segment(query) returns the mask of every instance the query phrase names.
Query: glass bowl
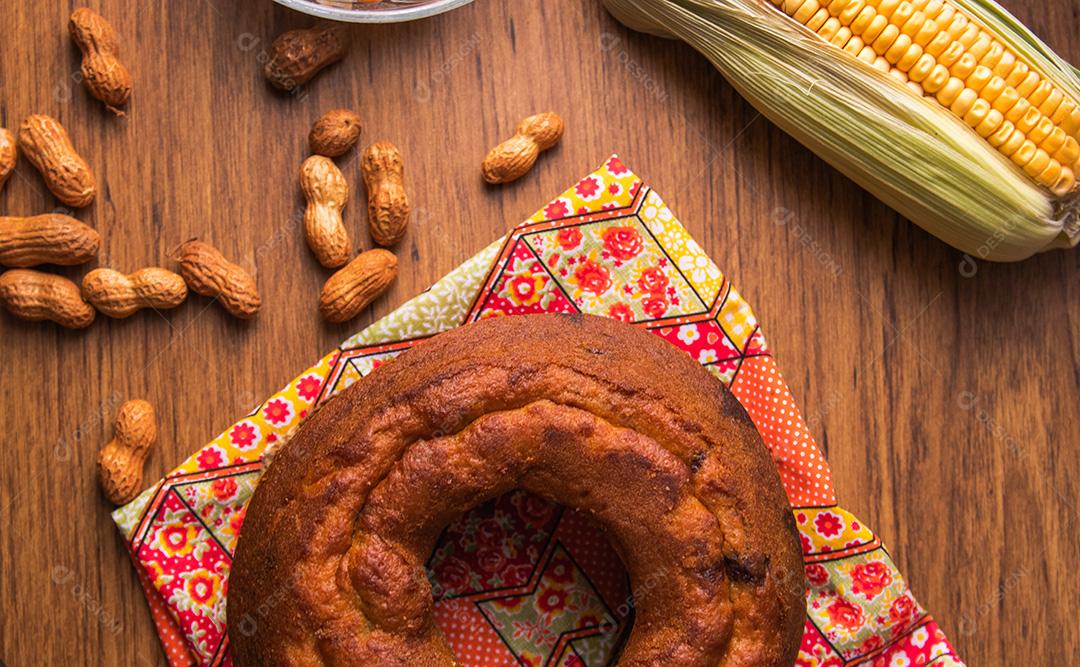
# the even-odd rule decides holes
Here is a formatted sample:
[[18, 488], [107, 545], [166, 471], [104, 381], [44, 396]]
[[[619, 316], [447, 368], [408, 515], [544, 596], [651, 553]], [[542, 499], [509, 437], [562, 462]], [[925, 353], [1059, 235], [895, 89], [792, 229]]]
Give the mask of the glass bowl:
[[472, 2], [472, 0], [382, 0], [378, 2], [364, 2], [357, 0], [274, 0], [280, 4], [298, 11], [330, 20], [359, 23], [385, 23], [409, 21], [439, 14]]

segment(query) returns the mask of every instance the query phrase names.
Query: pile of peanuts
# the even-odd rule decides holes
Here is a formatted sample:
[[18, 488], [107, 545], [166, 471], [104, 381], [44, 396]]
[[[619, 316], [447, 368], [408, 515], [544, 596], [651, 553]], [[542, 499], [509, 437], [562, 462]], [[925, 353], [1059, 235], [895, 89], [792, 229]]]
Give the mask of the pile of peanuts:
[[[319, 310], [329, 322], [345, 322], [356, 316], [388, 287], [397, 274], [397, 260], [394, 254], [382, 247], [362, 252], [350, 261], [352, 245], [342, 214], [349, 198], [349, 187], [341, 171], [330, 158], [343, 155], [355, 146], [361, 131], [360, 118], [351, 110], [334, 108], [315, 122], [309, 134], [309, 142], [312, 154], [300, 168], [300, 182], [307, 204], [304, 219], [305, 237], [310, 248], [322, 267], [340, 269], [328, 279], [321, 292]], [[362, 153], [360, 167], [368, 196], [368, 225], [371, 237], [378, 246], [394, 246], [405, 235], [410, 209], [403, 182], [403, 162], [400, 151], [390, 142], [378, 141]], [[482, 164], [482, 176], [490, 184], [507, 183], [522, 177], [533, 165], [541, 152], [555, 145], [563, 134], [563, 120], [555, 113], [541, 113], [519, 122], [515, 135], [490, 151]]]
[[[81, 287], [64, 277], [31, 269], [42, 264], [69, 266], [95, 260], [102, 240], [94, 229], [63, 213], [51, 213], [27, 217], [0, 216], [0, 264], [11, 269], [0, 275], [0, 304], [17, 317], [31, 321], [48, 320], [73, 329], [89, 327], [98, 312], [113, 318], [126, 318], [144, 308], [173, 309], [186, 300], [189, 290], [216, 300], [231, 314], [244, 320], [254, 317], [262, 304], [254, 278], [208, 243], [192, 238], [172, 252], [180, 274], [154, 265], [127, 274], [110, 268], [93, 269], [83, 278]], [[362, 152], [360, 168], [368, 196], [368, 228], [377, 247], [352, 257], [353, 246], [342, 216], [349, 197], [349, 183], [332, 159], [352, 151], [362, 133], [359, 115], [347, 109], [333, 109], [316, 120], [308, 136], [312, 154], [300, 167], [300, 184], [307, 203], [303, 224], [307, 243], [322, 266], [337, 270], [322, 286], [318, 309], [325, 319], [334, 323], [350, 321], [387, 289], [397, 274], [397, 258], [387, 248], [399, 243], [407, 229], [410, 209], [403, 182], [403, 161], [400, 151], [390, 142], [378, 141]], [[39, 171], [50, 191], [66, 206], [78, 209], [92, 204], [98, 191], [94, 174], [59, 121], [48, 115], [31, 115], [23, 121], [16, 136], [0, 127], [0, 189], [15, 168], [20, 150]], [[119, 41], [112, 25], [93, 10], [81, 7], [71, 14], [68, 31], [82, 52], [81, 75], [87, 91], [121, 117], [132, 93], [131, 75], [119, 58]], [[322, 69], [346, 56], [347, 44], [342, 26], [325, 25], [283, 33], [271, 45], [263, 72], [273, 87], [290, 91], [310, 80]], [[524, 118], [513, 136], [489, 152], [482, 164], [482, 177], [491, 184], [514, 182], [530, 169], [541, 152], [554, 146], [563, 134], [563, 120], [552, 112]]]
[[[0, 216], [0, 264], [11, 269], [0, 275], [0, 303], [14, 316], [31, 321], [48, 320], [76, 330], [91, 325], [99, 312], [114, 318], [126, 318], [143, 308], [166, 309], [181, 305], [190, 290], [218, 299], [229, 312], [245, 319], [253, 316], [259, 308], [259, 297], [252, 277], [207, 244], [193, 239], [179, 246], [175, 252], [180, 274], [158, 267], [147, 267], [127, 274], [108, 268], [98, 268], [84, 275], [81, 287], [62, 276], [31, 269], [45, 263], [69, 267], [96, 259], [102, 239], [94, 229], [68, 215], [56, 212], [32, 216]], [[20, 151], [39, 172], [49, 190], [64, 205], [74, 209], [88, 207], [97, 196], [97, 181], [88, 163], [77, 151], [66, 129], [53, 116], [32, 114], [21, 123], [17, 135], [0, 127], [0, 188], [15, 169]], [[112, 25], [93, 10], [82, 8], [73, 12], [68, 23], [70, 34], [82, 53], [81, 78], [89, 93], [120, 117], [132, 94], [131, 74], [119, 59], [119, 41]]]
[[[331, 159], [345, 155], [358, 143], [362, 122], [354, 110], [332, 109], [315, 121], [308, 136], [312, 155], [300, 167], [300, 182], [307, 204], [304, 219], [305, 239], [321, 266], [338, 270], [323, 285], [318, 308], [328, 322], [344, 322], [353, 318], [389, 287], [397, 273], [397, 258], [387, 248], [399, 243], [407, 229], [410, 209], [403, 183], [403, 161], [400, 151], [390, 142], [380, 140], [363, 151], [360, 166], [368, 197], [368, 227], [374, 243], [383, 247], [362, 252], [350, 261], [353, 246], [342, 216], [350, 195], [346, 178]], [[312, 79], [321, 69], [346, 57], [347, 48], [342, 27], [330, 25], [285, 32], [272, 43], [264, 70], [267, 80], [278, 89], [290, 91]], [[533, 166], [540, 152], [556, 145], [563, 133], [563, 120], [552, 112], [529, 117], [520, 123], [514, 136], [488, 153], [482, 165], [483, 178], [490, 183], [508, 183], [521, 177]]]
[[[378, 248], [362, 252], [352, 259], [353, 244], [343, 219], [343, 211], [349, 199], [349, 185], [342, 172], [331, 158], [342, 156], [354, 148], [361, 134], [361, 120], [355, 112], [345, 109], [334, 109], [326, 113], [315, 122], [308, 136], [312, 154], [300, 167], [300, 185], [307, 204], [303, 219], [306, 242], [322, 267], [337, 270], [322, 287], [318, 308], [327, 321], [338, 323], [353, 319], [388, 287], [397, 274], [397, 257], [389, 250]], [[404, 187], [404, 166], [400, 151], [389, 141], [378, 141], [363, 151], [359, 165], [368, 195], [368, 226], [371, 237], [378, 246], [394, 246], [402, 239], [407, 229], [410, 210]]]
[[[183, 243], [170, 253], [178, 272], [151, 265], [126, 274], [111, 268], [95, 268], [82, 277], [81, 286], [62, 276], [33, 269], [41, 265], [72, 266], [95, 260], [102, 241], [97, 231], [66, 213], [55, 212], [25, 217], [0, 216], [0, 266], [8, 268], [0, 276], [0, 304], [16, 317], [32, 321], [48, 320], [71, 329], [90, 327], [99, 312], [111, 318], [127, 318], [144, 308], [159, 310], [179, 307], [191, 291], [214, 299], [234, 317], [250, 320], [262, 305], [255, 279], [210, 244], [194, 238]], [[376, 141], [360, 154], [360, 171], [367, 193], [368, 231], [376, 247], [353, 256], [353, 244], [342, 216], [349, 198], [349, 184], [333, 159], [349, 153], [357, 145], [362, 130], [360, 116], [348, 109], [332, 109], [316, 120], [307, 136], [311, 154], [299, 168], [299, 181], [306, 203], [303, 219], [304, 238], [319, 264], [333, 271], [320, 292], [319, 311], [328, 322], [349, 322], [386, 290], [397, 275], [397, 257], [388, 249], [401, 241], [408, 227], [410, 208], [404, 185], [404, 165], [401, 153], [390, 141]], [[97, 197], [97, 181], [88, 163], [77, 151], [66, 129], [53, 117], [39, 114], [26, 117], [15, 134], [0, 127], [0, 189], [14, 171], [20, 153], [37, 169], [49, 190], [62, 204], [73, 209], [88, 207]], [[69, 33], [82, 52], [81, 73], [85, 89], [117, 116], [124, 116], [132, 93], [131, 75], [119, 58], [119, 41], [112, 25], [92, 9], [80, 8], [69, 17]], [[142, 466], [157, 435], [154, 408], [143, 399], [124, 402], [115, 419], [115, 438], [98, 453], [98, 477], [106, 496], [117, 505], [133, 500], [142, 484]], [[311, 80], [321, 69], [345, 57], [347, 49], [343, 27], [324, 25], [283, 33], [272, 44], [263, 71], [271, 86], [291, 91]], [[513, 136], [489, 152], [480, 167], [484, 180], [492, 184], [509, 183], [528, 173], [541, 152], [554, 146], [563, 134], [563, 120], [555, 113], [541, 113], [520, 121]]]

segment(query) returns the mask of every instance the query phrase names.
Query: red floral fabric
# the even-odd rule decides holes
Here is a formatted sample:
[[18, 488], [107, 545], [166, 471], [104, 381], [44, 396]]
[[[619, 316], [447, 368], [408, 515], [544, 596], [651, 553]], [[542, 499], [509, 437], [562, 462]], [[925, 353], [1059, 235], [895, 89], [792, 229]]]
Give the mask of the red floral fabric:
[[[776, 366], [761, 329], [749, 306], [662, 202], [617, 156], [428, 291], [334, 350], [114, 516], [138, 568], [170, 665], [230, 665], [225, 616], [231, 558], [267, 449], [287, 437], [313, 409], [411, 345], [448, 328], [483, 318], [537, 312], [583, 312], [612, 317], [647, 329], [685, 351], [728, 386], [746, 409], [771, 453], [792, 506], [806, 561], [807, 619], [797, 664], [803, 667], [866, 664], [883, 667], [963, 665], [936, 624], [917, 602], [876, 535], [836, 503], [829, 469]], [[619, 558], [589, 517], [518, 490], [474, 509], [446, 529], [428, 563], [437, 622], [463, 665], [603, 665], [609, 662], [633, 625], [633, 597]], [[643, 595], [663, 581], [636, 582], [634, 594]]]

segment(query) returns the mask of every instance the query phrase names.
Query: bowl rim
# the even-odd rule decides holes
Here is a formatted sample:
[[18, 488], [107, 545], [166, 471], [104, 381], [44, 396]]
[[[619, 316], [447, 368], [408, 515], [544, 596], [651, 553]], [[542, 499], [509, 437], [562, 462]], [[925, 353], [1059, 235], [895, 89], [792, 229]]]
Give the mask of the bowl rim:
[[347, 9], [323, 5], [311, 0], [273, 0], [279, 4], [303, 13], [331, 20], [355, 23], [391, 23], [415, 20], [432, 16], [469, 4], [474, 0], [439, 0], [427, 4], [388, 10]]

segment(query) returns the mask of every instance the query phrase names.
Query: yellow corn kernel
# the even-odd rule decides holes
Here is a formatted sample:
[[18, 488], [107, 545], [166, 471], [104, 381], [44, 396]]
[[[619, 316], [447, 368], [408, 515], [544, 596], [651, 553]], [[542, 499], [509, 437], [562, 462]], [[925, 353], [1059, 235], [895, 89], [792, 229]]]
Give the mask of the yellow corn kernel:
[[961, 58], [964, 52], [963, 46], [954, 41], [938, 56], [938, 62], [947, 67], [950, 68]]
[[1022, 81], [1030, 69], [1026, 63], [1018, 60], [1015, 64], [1010, 74], [1006, 77], [1006, 81], [1009, 85], [1014, 87]]
[[912, 67], [908, 72], [909, 79], [914, 82], [921, 83], [925, 80], [932, 70], [936, 62], [934, 58], [928, 54], [924, 53]]
[[901, 27], [914, 15], [914, 9], [910, 3], [905, 1], [900, 3], [897, 8], [889, 17], [890, 23], [899, 27]]
[[858, 53], [857, 58], [862, 61], [872, 66], [878, 56], [870, 46], [864, 46], [862, 50]]
[[832, 38], [841, 27], [839, 20], [834, 17], [830, 17], [817, 32], [824, 40], [831, 42]]
[[887, 18], [891, 17], [901, 2], [901, 0], [879, 0], [877, 4], [877, 11]]
[[953, 16], [952, 21], [946, 26], [946, 30], [954, 40], [958, 40], [966, 29], [969, 23], [967, 17], [962, 14], [958, 13]]
[[856, 55], [862, 51], [865, 46], [864, 40], [857, 36], [852, 36], [850, 40], [844, 45], [843, 50], [853, 55]]
[[925, 90], [931, 94], [935, 94], [945, 86], [950, 81], [950, 76], [947, 68], [939, 64], [935, 64], [930, 73], [922, 83]]
[[802, 24], [806, 24], [817, 12], [820, 8], [820, 3], [816, 0], [806, 0], [793, 15], [793, 18]]
[[976, 128], [980, 126], [992, 110], [989, 103], [980, 98], [975, 99], [970, 108], [963, 116], [963, 120], [969, 127]]
[[[1080, 108], [1070, 99], [1065, 99], [1061, 91], [1056, 90], [1039, 106], [1039, 110], [1052, 119], [1055, 125], [1061, 125], [1070, 134], [1076, 134], [1076, 129], [1073, 125], [1080, 119], [1075, 119], [1074, 123], [1070, 123], [1070, 117], [1075, 117], [1076, 113]], [[1056, 107], [1051, 110], [1051, 106]], [[1053, 99], [1056, 95], [1057, 99]]]
[[1027, 75], [1018, 84], [1014, 86], [1022, 98], [1028, 98], [1038, 85], [1041, 78], [1037, 72], [1033, 71], [1029, 71]]
[[1057, 151], [1053, 153], [1053, 157], [1065, 165], [1074, 165], [1080, 157], [1080, 145], [1074, 137], [1067, 136], [1062, 146]]
[[874, 61], [872, 65], [877, 69], [885, 73], [888, 73], [892, 71], [892, 68], [889, 62], [881, 56], [877, 56]]
[[920, 84], [909, 80], [906, 84], [907, 87], [920, 97], [924, 95], [924, 90]]
[[846, 26], [852, 23], [852, 22], [858, 14], [865, 6], [865, 0], [853, 0], [838, 16], [842, 24]]
[[1015, 129], [1014, 125], [1010, 122], [1006, 120], [1001, 124], [997, 130], [987, 138], [992, 147], [999, 148], [1003, 145], [1006, 140], [1011, 136]]
[[922, 24], [913, 37], [915, 43], [921, 45], [925, 49], [932, 40], [940, 31], [938, 24], [932, 19], [926, 19]]
[[1005, 118], [1017, 124], [1031, 106], [1029, 102], [1024, 98], [1021, 97], [1012, 107], [1004, 112]]
[[901, 25], [901, 32], [911, 37], [914, 41], [915, 37], [927, 20], [926, 16], [920, 11], [915, 10], [905, 23]]
[[1057, 183], [1061, 176], [1062, 170], [1062, 165], [1051, 157], [1047, 166], [1037, 177], [1038, 181], [1052, 188]]
[[1026, 173], [1033, 178], [1038, 177], [1049, 165], [1051, 158], [1046, 152], [1036, 147], [1034, 153], [1022, 166]]
[[883, 55], [893, 43], [899, 35], [899, 28], [889, 23], [883, 30], [880, 36], [871, 44], [878, 55]]
[[992, 39], [987, 33], [980, 31], [974, 42], [968, 47], [967, 51], [979, 61], [988, 53], [993, 43]]
[[1003, 78], [997, 75], [993, 75], [980, 92], [981, 97], [992, 103], [1000, 96], [1007, 86]]
[[[974, 128], [979, 135], [986, 138], [998, 130], [1004, 121], [1004, 116], [998, 111], [990, 108], [982, 121]], [[989, 108], [989, 103], [986, 104]]]
[[1022, 167], [1029, 163], [1034, 158], [1037, 148], [1030, 140], [1025, 139], [1014, 153], [1009, 157], [1015, 164]]
[[[1069, 107], [1062, 122], [1063, 126], [1068, 131], [1076, 137], [1080, 132], [1080, 105], [1068, 100]], [[1065, 107], [1065, 100], [1060, 104]]]
[[1013, 86], [1006, 86], [1002, 92], [994, 102], [992, 107], [1004, 113], [1008, 112], [1019, 100], [1019, 95]]
[[1030, 107], [1016, 123], [1018, 129], [1028, 135], [1030, 135], [1031, 131], [1036, 127], [1040, 119], [1045, 118], [1036, 107]]
[[828, 7], [830, 13], [834, 18], [840, 15], [849, 5], [859, 1], [860, 0], [834, 0]]
[[958, 117], [963, 118], [971, 109], [975, 102], [978, 98], [978, 94], [973, 90], [969, 88], [964, 88], [950, 106], [951, 111]]
[[939, 57], [952, 43], [952, 38], [944, 30], [939, 30], [931, 39], [925, 47], [927, 53]]
[[995, 74], [1003, 78], [1007, 78], [1017, 62], [1016, 56], [1011, 51], [1004, 51], [999, 61], [993, 68]]
[[962, 79], [966, 79], [974, 70], [977, 65], [976, 59], [969, 53], [964, 53], [950, 69], [953, 76]]
[[962, 33], [957, 39], [965, 48], [967, 50], [974, 45], [981, 31], [979, 30], [978, 26], [971, 22], [969, 22]]
[[1045, 116], [1042, 116], [1032, 130], [1028, 132], [1028, 138], [1040, 146], [1049, 135], [1055, 126], [1053, 121]]
[[941, 10], [944, 5], [943, 0], [928, 0], [920, 9], [929, 19], [936, 19]]
[[947, 83], [937, 92], [936, 96], [939, 102], [944, 106], [949, 107], [958, 97], [964, 89], [963, 81], [955, 77], [950, 77]]
[[966, 79], [966, 85], [977, 92], [981, 92], [989, 82], [993, 75], [990, 69], [979, 64]]
[[[1053, 84], [1049, 81], [1044, 79], [1039, 82], [1035, 89], [1026, 96], [1033, 106], [1040, 107], [1041, 112], [1041, 105], [1046, 102], [1054, 90]], [[1057, 109], [1050, 110], [1051, 114]]]
[[1053, 156], [1064, 144], [1068, 136], [1064, 129], [1059, 126], [1053, 129], [1049, 135], [1040, 145], [1046, 151]]
[[999, 151], [1008, 157], [1011, 157], [1023, 144], [1026, 140], [1025, 135], [1014, 127], [1008, 139], [999, 147]]
[[1075, 184], [1075, 175], [1071, 169], [1063, 166], [1058, 181], [1051, 188], [1052, 192], [1059, 196], [1063, 196], [1071, 191]]
[[890, 67], [884, 72], [890, 77], [901, 83], [907, 83], [908, 81], [907, 75], [903, 72], [894, 68]]
[[873, 19], [877, 16], [877, 12], [873, 7], [866, 5], [852, 21], [849, 26], [854, 35], [862, 35]]
[[887, 49], [883, 55], [891, 64], [896, 64], [912, 44], [911, 38], [906, 35], [899, 34], [891, 46]]
[[806, 27], [815, 32], [819, 30], [830, 17], [826, 8], [821, 8], [806, 22]]
[[941, 26], [947, 26], [955, 15], [957, 10], [952, 4], [944, 4], [937, 15], [933, 15], [934, 20]]
[[873, 18], [863, 32], [861, 36], [866, 43], [871, 43], [878, 38], [885, 27], [889, 25], [888, 19], [880, 14], [876, 14]]
[[850, 40], [852, 34], [849, 28], [842, 25], [830, 41], [834, 45], [840, 48]]
[[923, 54], [923, 48], [913, 43], [901, 56], [896, 63], [897, 68], [907, 73], [921, 57]]
[[985, 55], [979, 59], [979, 64], [987, 67], [992, 70], [996, 67], [1005, 53], [1004, 47], [1000, 43], [993, 41]]

